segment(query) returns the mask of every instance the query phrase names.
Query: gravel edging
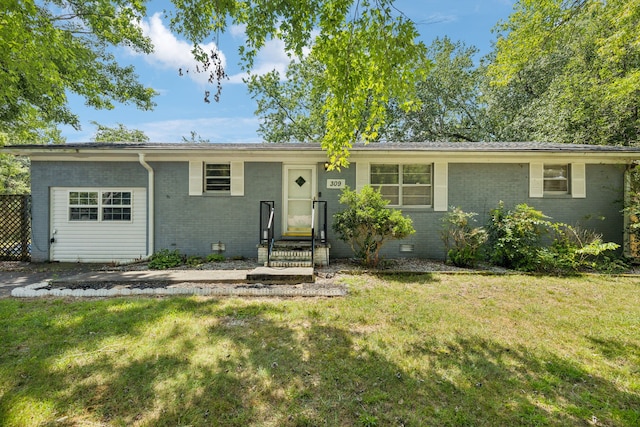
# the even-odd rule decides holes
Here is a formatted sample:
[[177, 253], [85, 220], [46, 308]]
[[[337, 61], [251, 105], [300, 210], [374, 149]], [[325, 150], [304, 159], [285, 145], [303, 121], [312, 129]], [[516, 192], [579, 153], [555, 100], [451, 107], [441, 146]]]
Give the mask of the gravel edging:
[[250, 296], [259, 297], [264, 296], [275, 297], [338, 297], [347, 295], [347, 287], [339, 285], [324, 286], [286, 285], [252, 285], [245, 284], [229, 285], [198, 283], [187, 283], [158, 286], [154, 284], [144, 284], [124, 285], [120, 283], [101, 283], [99, 288], [89, 287], [65, 288], [52, 285], [47, 281], [11, 290], [11, 296], [21, 298], [28, 298], [52, 296], [57, 297], [113, 297], [139, 295], [156, 296], [183, 295], [189, 296], [193, 295], [202, 296]]

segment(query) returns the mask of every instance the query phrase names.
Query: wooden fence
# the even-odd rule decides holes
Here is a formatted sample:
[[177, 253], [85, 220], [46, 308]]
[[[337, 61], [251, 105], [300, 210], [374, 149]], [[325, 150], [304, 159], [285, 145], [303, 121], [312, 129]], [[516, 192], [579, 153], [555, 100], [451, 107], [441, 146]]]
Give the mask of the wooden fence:
[[29, 261], [31, 252], [31, 196], [27, 195], [0, 195], [0, 260], [23, 261]]

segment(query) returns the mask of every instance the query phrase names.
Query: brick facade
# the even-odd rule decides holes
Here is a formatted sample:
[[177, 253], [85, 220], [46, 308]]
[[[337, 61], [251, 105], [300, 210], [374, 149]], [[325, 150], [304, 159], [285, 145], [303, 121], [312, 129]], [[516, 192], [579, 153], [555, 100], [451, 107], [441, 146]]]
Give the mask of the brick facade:
[[[259, 236], [259, 201], [274, 200], [278, 214], [282, 203], [282, 162], [252, 160], [244, 162], [244, 196], [215, 195], [189, 196], [189, 161], [175, 161], [149, 162], [155, 174], [155, 249], [177, 249], [186, 254], [206, 255], [211, 253], [211, 243], [224, 243], [226, 257], [239, 256], [256, 259]], [[624, 227], [622, 213], [624, 165], [610, 164], [586, 164], [587, 198], [564, 196], [529, 198], [529, 163], [453, 163], [448, 164], [448, 205], [479, 213], [478, 224], [483, 225], [488, 217], [488, 212], [497, 206], [501, 199], [509, 209], [519, 203], [526, 203], [558, 221], [574, 225], [579, 223], [604, 234], [604, 239], [622, 244]], [[47, 261], [50, 235], [49, 222], [49, 188], [54, 187], [147, 187], [148, 173], [137, 161], [119, 162], [70, 161], [32, 161], [33, 216], [33, 261]], [[402, 211], [412, 218], [417, 232], [406, 240], [389, 242], [381, 254], [389, 259], [405, 256], [441, 259], [445, 256], [440, 236], [444, 212], [436, 212], [431, 208], [406, 208]], [[325, 171], [322, 163], [318, 163], [318, 199], [327, 201], [329, 219], [343, 207], [338, 202], [340, 191], [326, 188], [327, 179], [345, 179], [350, 188], [355, 188], [356, 167], [352, 167], [341, 171]], [[331, 246], [331, 257], [352, 257], [352, 252], [348, 245], [336, 239], [329, 224], [329, 242]], [[400, 244], [413, 245], [413, 252], [400, 252]], [[276, 223], [276, 236], [280, 235], [281, 223], [278, 219]]]

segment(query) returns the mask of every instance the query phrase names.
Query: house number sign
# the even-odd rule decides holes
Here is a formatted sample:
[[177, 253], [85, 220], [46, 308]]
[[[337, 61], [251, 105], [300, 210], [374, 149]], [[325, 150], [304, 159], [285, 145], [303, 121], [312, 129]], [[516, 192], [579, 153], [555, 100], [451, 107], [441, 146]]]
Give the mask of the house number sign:
[[327, 189], [343, 189], [346, 185], [346, 180], [344, 179], [327, 179]]

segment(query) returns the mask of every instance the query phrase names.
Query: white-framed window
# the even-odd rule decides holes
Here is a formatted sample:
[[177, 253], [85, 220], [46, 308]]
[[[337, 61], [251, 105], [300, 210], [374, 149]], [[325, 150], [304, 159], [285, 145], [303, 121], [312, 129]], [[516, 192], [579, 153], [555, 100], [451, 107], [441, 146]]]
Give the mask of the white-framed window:
[[552, 160], [548, 162], [533, 162], [529, 164], [529, 197], [536, 198], [550, 197], [566, 195], [572, 198], [587, 198], [587, 190], [586, 167], [585, 163], [557, 163]]
[[198, 160], [192, 160], [188, 162], [189, 173], [188, 178], [189, 196], [203, 196], [208, 195], [219, 196], [244, 196], [244, 161], [232, 161], [225, 163], [208, 163]]
[[433, 169], [431, 164], [370, 164], [370, 183], [372, 187], [379, 189], [383, 197], [390, 201], [389, 205], [396, 206], [411, 206], [430, 207], [433, 203], [432, 197]]
[[98, 191], [78, 191], [69, 193], [69, 221], [98, 221], [99, 205]]
[[231, 188], [231, 164], [212, 164], [208, 163], [205, 164], [204, 179], [204, 188], [206, 192], [230, 192]]
[[69, 221], [101, 221], [105, 222], [118, 221], [131, 221], [132, 217], [132, 191], [70, 191], [68, 196], [69, 210]]
[[543, 192], [547, 194], [570, 194], [570, 164], [546, 164], [545, 162], [543, 172]]
[[132, 209], [132, 193], [128, 191], [109, 192], [102, 192], [102, 221], [131, 221]]

